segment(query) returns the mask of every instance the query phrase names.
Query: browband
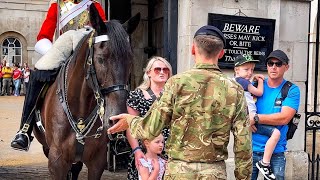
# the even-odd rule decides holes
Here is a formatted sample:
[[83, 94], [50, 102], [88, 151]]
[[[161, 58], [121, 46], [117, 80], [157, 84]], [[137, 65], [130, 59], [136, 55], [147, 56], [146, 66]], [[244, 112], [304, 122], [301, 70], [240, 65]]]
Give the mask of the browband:
[[95, 38], [94, 44], [95, 42], [95, 44], [101, 42], [110, 40], [108, 36], [109, 35], [101, 35], [96, 37]]

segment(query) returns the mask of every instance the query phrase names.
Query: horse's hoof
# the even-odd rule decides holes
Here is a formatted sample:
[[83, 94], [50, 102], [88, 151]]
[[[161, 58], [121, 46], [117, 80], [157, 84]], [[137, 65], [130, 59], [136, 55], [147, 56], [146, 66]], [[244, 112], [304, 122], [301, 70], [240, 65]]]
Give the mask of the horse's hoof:
[[23, 133], [18, 133], [15, 137], [13, 141], [11, 143], [11, 147], [16, 150], [27, 151], [28, 151], [30, 146], [30, 141], [31, 143], [29, 136], [27, 134]]

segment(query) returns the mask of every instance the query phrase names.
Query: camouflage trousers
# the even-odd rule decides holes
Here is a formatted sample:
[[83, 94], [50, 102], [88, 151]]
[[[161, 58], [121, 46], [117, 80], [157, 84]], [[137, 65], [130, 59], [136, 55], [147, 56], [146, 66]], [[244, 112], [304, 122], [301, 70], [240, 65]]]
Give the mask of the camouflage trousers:
[[167, 166], [164, 179], [167, 180], [223, 180], [227, 179], [226, 172], [226, 165], [224, 161], [219, 161], [215, 163], [210, 164], [206, 163], [190, 163], [182, 161], [174, 160], [169, 160]]

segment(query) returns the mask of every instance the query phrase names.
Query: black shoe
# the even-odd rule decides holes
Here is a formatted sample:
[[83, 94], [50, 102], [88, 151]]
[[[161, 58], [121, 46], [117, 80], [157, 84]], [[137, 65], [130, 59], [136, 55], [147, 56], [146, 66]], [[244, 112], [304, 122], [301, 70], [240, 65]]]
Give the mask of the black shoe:
[[29, 135], [25, 133], [18, 132], [15, 137], [13, 141], [11, 142], [11, 146], [13, 149], [27, 151], [29, 150], [30, 144], [33, 138], [34, 137], [29, 137]]
[[263, 165], [261, 161], [261, 160], [257, 162], [256, 165], [256, 166], [263, 175], [266, 178], [264, 179], [270, 180], [274, 180], [276, 179], [274, 174], [273, 173], [270, 165], [268, 166]]

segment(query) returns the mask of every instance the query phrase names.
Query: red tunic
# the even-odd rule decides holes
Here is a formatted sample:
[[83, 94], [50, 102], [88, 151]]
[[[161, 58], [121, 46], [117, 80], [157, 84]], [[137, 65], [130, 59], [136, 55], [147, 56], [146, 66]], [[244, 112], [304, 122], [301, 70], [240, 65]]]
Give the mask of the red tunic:
[[[57, 21], [57, 2], [53, 2], [50, 6], [49, 10], [48, 10], [46, 18], [43, 23], [37, 37], [37, 41], [38, 41], [45, 38], [50, 40], [51, 42], [53, 41], [53, 37], [56, 29]], [[99, 2], [93, 1], [93, 3], [97, 9], [102, 20], [106, 22], [107, 21], [105, 15], [104, 11]]]

